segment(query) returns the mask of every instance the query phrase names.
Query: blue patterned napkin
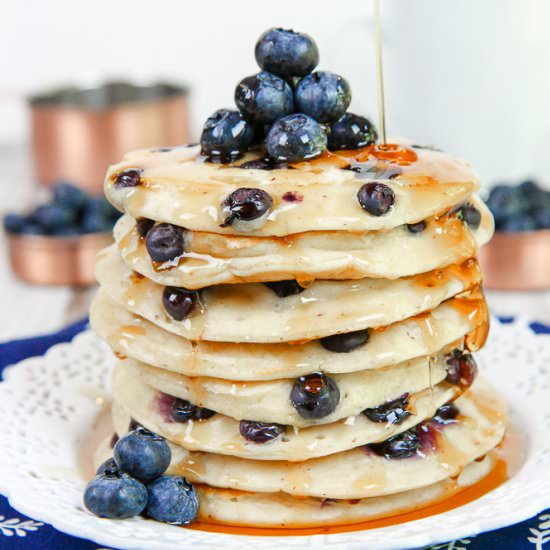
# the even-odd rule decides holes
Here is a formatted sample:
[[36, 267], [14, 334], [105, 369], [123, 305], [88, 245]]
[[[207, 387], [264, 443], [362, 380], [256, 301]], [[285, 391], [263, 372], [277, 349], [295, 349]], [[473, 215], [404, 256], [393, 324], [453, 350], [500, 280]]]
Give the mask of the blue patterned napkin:
[[[0, 549], [5, 550], [27, 549], [40, 550], [100, 550], [98, 545], [90, 541], [70, 536], [58, 531], [49, 525], [35, 521], [12, 509], [6, 498], [0, 495]], [[474, 536], [429, 547], [432, 550], [550, 550], [550, 508], [529, 520], [508, 527]], [[88, 327], [86, 318], [54, 334], [33, 338], [8, 342], [0, 344], [0, 374], [4, 367], [18, 362], [28, 357], [42, 355], [54, 344], [69, 341], [78, 333]], [[539, 323], [533, 323], [529, 326], [536, 333], [550, 334], [550, 327]], [[501, 319], [501, 322], [512, 322], [511, 318]]]

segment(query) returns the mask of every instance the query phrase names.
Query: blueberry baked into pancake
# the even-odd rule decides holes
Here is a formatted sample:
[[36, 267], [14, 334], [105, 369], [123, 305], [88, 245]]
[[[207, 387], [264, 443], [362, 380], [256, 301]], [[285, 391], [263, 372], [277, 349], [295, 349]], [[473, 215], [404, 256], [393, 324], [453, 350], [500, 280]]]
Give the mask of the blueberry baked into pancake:
[[507, 424], [506, 405], [479, 374], [473, 354], [485, 344], [489, 320], [476, 253], [493, 235], [493, 217], [476, 194], [480, 182], [469, 164], [445, 153], [404, 142], [380, 143], [370, 120], [347, 111], [352, 96], [348, 81], [334, 73], [316, 70], [320, 55], [309, 35], [272, 28], [259, 37], [255, 52], [261, 71], [240, 81], [235, 91], [236, 110], [219, 109], [205, 123], [199, 145], [135, 151], [107, 170], [105, 196], [123, 213], [114, 230], [115, 243], [101, 253], [96, 264], [100, 289], [90, 310], [93, 327], [119, 357], [112, 376], [114, 435], [102, 443], [93, 457], [99, 470], [83, 497], [87, 508], [101, 517], [122, 518], [144, 513], [147, 517], [174, 524], [200, 522], [276, 528], [351, 524], [414, 510], [457, 495], [493, 472]]

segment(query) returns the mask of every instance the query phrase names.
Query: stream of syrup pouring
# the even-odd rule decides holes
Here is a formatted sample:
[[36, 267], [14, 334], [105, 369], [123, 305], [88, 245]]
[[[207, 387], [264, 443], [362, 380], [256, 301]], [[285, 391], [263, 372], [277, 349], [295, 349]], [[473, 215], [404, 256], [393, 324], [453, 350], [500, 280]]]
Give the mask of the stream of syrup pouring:
[[[451, 496], [431, 503], [414, 510], [372, 519], [358, 523], [320, 527], [310, 527], [290, 526], [286, 528], [268, 528], [218, 524], [198, 521], [186, 527], [193, 529], [204, 531], [239, 535], [260, 536], [289, 536], [340, 533], [379, 528], [403, 523], [442, 513], [476, 500], [505, 482], [511, 473], [509, 469], [513, 463], [518, 461], [517, 456], [511, 459], [506, 452], [501, 455], [492, 471], [485, 477], [476, 483]], [[400, 149], [387, 144], [382, 59], [381, 22], [379, 0], [373, 0], [374, 6], [374, 22], [378, 93], [379, 129], [381, 143], [378, 147], [379, 152], [387, 151], [390, 157], [395, 154], [394, 149]], [[430, 387], [432, 387], [431, 376], [431, 360], [429, 364]], [[520, 452], [520, 445], [513, 449], [516, 454]], [[504, 446], [509, 447], [511, 443], [504, 440]]]

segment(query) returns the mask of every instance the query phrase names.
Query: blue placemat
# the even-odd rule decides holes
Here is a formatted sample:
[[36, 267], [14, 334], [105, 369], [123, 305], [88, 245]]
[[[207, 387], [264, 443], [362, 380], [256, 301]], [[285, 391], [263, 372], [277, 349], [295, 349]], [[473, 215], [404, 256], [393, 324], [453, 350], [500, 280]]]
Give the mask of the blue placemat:
[[[31, 519], [11, 508], [6, 498], [0, 495], [0, 549], [10, 550], [14, 549], [73, 550], [99, 550], [99, 545], [89, 541], [67, 535], [46, 524]], [[430, 547], [431, 550], [550, 550], [550, 508], [529, 520], [501, 529]], [[4, 367], [22, 360], [28, 357], [40, 355], [46, 352], [48, 348], [57, 343], [70, 341], [76, 334], [87, 327], [87, 320], [82, 320], [54, 334], [0, 344], [0, 374]], [[536, 333], [550, 334], [550, 326], [535, 322], [529, 326]], [[502, 318], [501, 322], [511, 322], [512, 318]]]

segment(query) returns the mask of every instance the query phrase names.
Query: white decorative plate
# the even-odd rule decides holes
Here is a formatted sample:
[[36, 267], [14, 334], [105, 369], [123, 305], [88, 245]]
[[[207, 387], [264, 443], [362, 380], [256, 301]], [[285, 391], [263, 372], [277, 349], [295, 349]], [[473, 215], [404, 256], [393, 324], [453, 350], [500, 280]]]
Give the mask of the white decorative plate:
[[55, 346], [43, 357], [29, 359], [5, 371], [5, 382], [0, 385], [1, 448], [0, 457], [0, 492], [7, 495], [13, 507], [35, 519], [49, 523], [59, 530], [117, 548], [201, 550], [227, 548], [279, 549], [283, 547], [298, 549], [317, 547], [345, 549], [397, 549], [417, 547], [460, 538], [527, 519], [550, 505], [550, 336], [535, 336], [524, 321], [502, 324], [494, 321], [488, 346], [477, 355], [481, 369], [509, 400], [513, 424], [527, 435], [527, 457], [521, 469], [507, 482], [476, 501], [442, 514], [390, 527], [350, 533], [296, 537], [247, 537], [188, 530], [139, 518], [115, 521], [99, 519], [86, 512], [81, 505], [84, 482], [79, 471], [79, 450], [98, 413], [106, 387], [112, 357], [106, 346], [91, 331], [78, 335], [72, 343]]

